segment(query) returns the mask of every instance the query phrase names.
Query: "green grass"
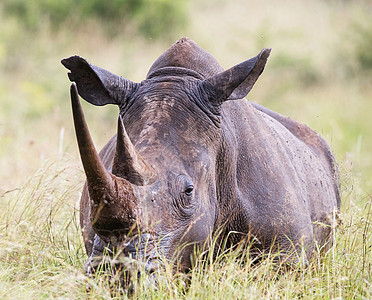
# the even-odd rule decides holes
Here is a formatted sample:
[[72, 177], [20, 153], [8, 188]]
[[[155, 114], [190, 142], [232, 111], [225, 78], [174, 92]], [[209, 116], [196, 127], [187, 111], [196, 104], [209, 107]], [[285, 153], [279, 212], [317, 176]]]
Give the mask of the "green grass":
[[[307, 269], [300, 268], [287, 272], [280, 272], [273, 262], [275, 255], [269, 255], [259, 264], [252, 264], [243, 247], [210, 261], [199, 260], [190, 274], [172, 274], [169, 267], [162, 273], [157, 291], [146, 283], [146, 276], [140, 278], [134, 297], [142, 299], [254, 299], [266, 298], [372, 299], [372, 211], [372, 142], [371, 127], [372, 95], [370, 59], [372, 44], [370, 24], [371, 5], [366, 1], [312, 1], [310, 5], [290, 0], [277, 2], [204, 0], [189, 2], [189, 27], [160, 41], [126, 33], [113, 37], [107, 35], [97, 21], [75, 29], [67, 26], [59, 30], [52, 29], [46, 24], [33, 34], [26, 32], [15, 18], [1, 14], [2, 28], [0, 32], [0, 299], [38, 299], [42, 298], [103, 299], [110, 298], [110, 281], [107, 277], [87, 278], [82, 271], [86, 258], [79, 227], [78, 202], [84, 179], [73, 130], [68, 91], [69, 83], [60, 59], [76, 54], [86, 57], [90, 62], [138, 82], [144, 78], [150, 65], [169, 45], [182, 36], [189, 36], [211, 53], [227, 68], [257, 54], [262, 47], [272, 47], [273, 51], [265, 71], [248, 98], [302, 122], [317, 130], [330, 143], [338, 160], [342, 182], [342, 194], [341, 223], [336, 231], [334, 247], [324, 255], [316, 255]], [[97, 147], [101, 148], [115, 132], [117, 108], [113, 107], [96, 107], [83, 103], [87, 120]]]

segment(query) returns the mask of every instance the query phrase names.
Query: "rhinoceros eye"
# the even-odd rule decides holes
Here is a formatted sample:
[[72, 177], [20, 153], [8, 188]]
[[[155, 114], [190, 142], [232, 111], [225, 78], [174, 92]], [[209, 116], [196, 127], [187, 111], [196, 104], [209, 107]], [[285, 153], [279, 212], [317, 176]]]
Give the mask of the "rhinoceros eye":
[[187, 187], [185, 191], [184, 191], [187, 196], [191, 196], [193, 192], [194, 188], [195, 187], [191, 185]]
[[176, 177], [176, 181], [174, 186], [173, 199], [174, 207], [177, 208], [173, 211], [181, 218], [186, 219], [190, 217], [195, 211], [196, 207], [198, 207], [198, 202], [196, 197], [194, 197], [196, 192], [193, 181], [189, 176], [184, 174], [181, 174]]

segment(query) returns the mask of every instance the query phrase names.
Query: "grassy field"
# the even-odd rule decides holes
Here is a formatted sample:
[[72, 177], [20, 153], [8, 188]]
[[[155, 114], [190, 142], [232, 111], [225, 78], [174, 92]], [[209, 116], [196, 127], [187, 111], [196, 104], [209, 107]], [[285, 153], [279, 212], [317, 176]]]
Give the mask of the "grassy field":
[[[187, 35], [216, 57], [223, 67], [227, 68], [255, 55], [265, 46], [273, 49], [267, 68], [248, 98], [310, 126], [326, 138], [332, 147], [339, 163], [342, 183], [342, 206], [340, 215], [341, 223], [335, 233], [335, 246], [323, 256], [315, 256], [309, 267], [281, 273], [272, 262], [274, 254], [259, 264], [252, 264], [250, 258], [244, 256], [244, 248], [228, 253], [208, 263], [200, 261], [190, 275], [163, 273], [157, 291], [139, 282], [134, 296], [143, 299], [275, 299], [279, 298], [372, 299], [372, 157], [372, 117], [372, 23], [371, 19], [372, 5], [367, 1], [279, 1], [260, 1], [190, 0], [188, 6], [189, 19], [187, 27], [158, 40], [133, 34], [129, 26], [121, 35], [109, 36], [94, 20], [76, 29], [67, 25], [57, 30], [45, 24], [37, 31], [30, 33], [15, 19], [1, 13], [0, 48], [0, 299], [38, 299], [43, 298], [104, 299], [121, 295], [110, 295], [110, 281], [104, 278], [96, 279], [87, 278], [82, 271], [86, 258], [78, 223], [78, 202], [84, 179], [73, 131], [68, 92], [69, 83], [60, 59], [76, 54], [86, 57], [90, 62], [135, 81], [142, 81], [153, 61], [178, 38]], [[101, 148], [115, 132], [117, 107], [93, 107], [83, 102], [87, 120], [97, 147]]]

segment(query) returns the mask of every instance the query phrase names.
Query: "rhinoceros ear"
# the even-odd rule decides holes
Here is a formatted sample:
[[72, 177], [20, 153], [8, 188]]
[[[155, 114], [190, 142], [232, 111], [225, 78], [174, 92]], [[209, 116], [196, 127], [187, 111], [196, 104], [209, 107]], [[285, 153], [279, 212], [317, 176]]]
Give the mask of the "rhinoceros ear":
[[136, 88], [138, 84], [125, 79], [99, 67], [89, 64], [84, 58], [77, 56], [73, 56], [62, 60], [61, 62], [65, 67], [71, 71], [68, 76], [71, 81], [76, 82], [79, 94], [87, 101], [92, 104], [100, 106], [108, 104], [115, 104], [119, 105], [126, 101]]
[[214, 104], [220, 104], [227, 100], [231, 100], [242, 99], [248, 94], [263, 71], [271, 51], [271, 49], [265, 48], [256, 56], [233, 67], [210, 78], [205, 80], [203, 84], [204, 89], [207, 93], [210, 101]]

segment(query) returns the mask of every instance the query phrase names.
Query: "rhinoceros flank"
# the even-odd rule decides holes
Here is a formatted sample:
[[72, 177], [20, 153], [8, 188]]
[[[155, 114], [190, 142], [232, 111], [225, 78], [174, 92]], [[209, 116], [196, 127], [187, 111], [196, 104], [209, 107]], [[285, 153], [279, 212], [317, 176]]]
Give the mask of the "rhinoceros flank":
[[[61, 61], [70, 72], [72, 108], [78, 145], [87, 180], [81, 199], [81, 226], [88, 259], [86, 271], [91, 273], [105, 249], [115, 249], [132, 258], [143, 260], [151, 273], [163, 259], [172, 260], [183, 270], [191, 268], [195, 248], [206, 247], [208, 239], [219, 233], [219, 241], [227, 238], [231, 246], [245, 238], [254, 240], [252, 249], [262, 252], [268, 249], [279, 250], [281, 258], [291, 263], [301, 261], [306, 263], [311, 256], [315, 247], [329, 247], [335, 215], [340, 206], [339, 185], [337, 166], [329, 146], [319, 135], [308, 127], [245, 99], [264, 69], [271, 49], [264, 49], [256, 56], [225, 71], [213, 57], [188, 38], [182, 38], [175, 43], [154, 62], [145, 80], [140, 83], [130, 81], [91, 64], [76, 55]], [[114, 104], [120, 108], [117, 133], [98, 154], [91, 139], [80, 104], [78, 94], [92, 105]]]

